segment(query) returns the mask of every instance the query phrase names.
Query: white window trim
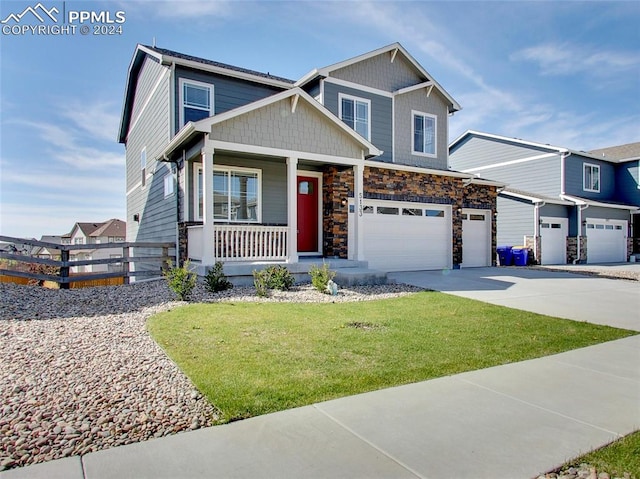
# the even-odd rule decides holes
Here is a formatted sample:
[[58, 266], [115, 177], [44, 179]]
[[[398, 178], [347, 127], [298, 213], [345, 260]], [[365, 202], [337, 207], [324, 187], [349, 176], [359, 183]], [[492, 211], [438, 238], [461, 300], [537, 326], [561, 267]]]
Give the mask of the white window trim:
[[[209, 101], [210, 107], [208, 111], [209, 113], [209, 117], [213, 115], [215, 111], [214, 102], [215, 97], [214, 94], [214, 85], [212, 84], [186, 78], [180, 78], [179, 81], [178, 103], [179, 107], [179, 128], [183, 127], [185, 123], [184, 118], [184, 85], [187, 84], [209, 89]], [[189, 108], [201, 109], [202, 111], [206, 111], [205, 109], [194, 107]]]
[[[583, 189], [584, 191], [600, 193], [601, 177], [601, 170], [600, 165], [585, 162], [583, 165], [583, 169], [582, 173], [583, 179]], [[590, 167], [592, 170], [592, 176], [593, 174], [593, 168], [597, 168], [598, 176], [598, 180], [597, 182], [598, 186], [597, 190], [590, 187], [591, 185], [586, 185], [586, 177], [585, 172], [587, 167]]]
[[[213, 171], [236, 172], [253, 173], [257, 174], [258, 183], [257, 190], [257, 197], [256, 220], [228, 220], [214, 219], [214, 222], [223, 223], [253, 223], [258, 224], [262, 223], [262, 170], [258, 169], [223, 165], [214, 165]], [[203, 217], [199, 213], [198, 179], [203, 169], [202, 165], [198, 163], [195, 164], [193, 181], [194, 189], [193, 205], [194, 207], [194, 217], [195, 221], [203, 221]]]
[[[175, 183], [174, 178], [172, 173], [167, 173], [164, 177], [163, 181], [164, 187], [164, 197], [165, 199], [170, 197], [174, 195], [175, 193]], [[170, 188], [166, 188], [169, 186], [170, 184]], [[170, 189], [170, 191], [167, 190]]]
[[[437, 130], [438, 132], [437, 116], [433, 114], [428, 113], [415, 110], [411, 110], [411, 147], [412, 155], [433, 158], [437, 158], [438, 147], [437, 140]], [[434, 121], [434, 154], [416, 151], [414, 142], [415, 138], [415, 115], [432, 118]]]
[[[355, 114], [355, 102], [357, 101], [362, 102], [367, 104], [367, 135], [366, 140], [371, 141], [371, 101], [372, 100], [342, 93], [338, 93], [338, 116], [342, 122], [343, 121], [342, 114], [342, 100], [345, 99], [354, 101], [354, 116]], [[354, 128], [354, 131], [358, 132]]]

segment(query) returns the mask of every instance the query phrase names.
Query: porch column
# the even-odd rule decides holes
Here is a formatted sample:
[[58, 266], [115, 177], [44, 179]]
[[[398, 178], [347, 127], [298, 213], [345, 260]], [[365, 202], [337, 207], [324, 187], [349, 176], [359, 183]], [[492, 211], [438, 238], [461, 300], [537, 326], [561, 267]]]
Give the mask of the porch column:
[[202, 180], [203, 194], [203, 239], [202, 266], [212, 266], [215, 262], [214, 227], [213, 219], [214, 215], [213, 174], [213, 165], [214, 149], [209, 146], [205, 146], [201, 151], [203, 176]]
[[291, 157], [287, 159], [287, 203], [288, 223], [287, 246], [288, 257], [286, 262], [290, 263], [294, 263], [298, 262], [297, 240], [297, 233], [298, 229], [297, 224], [297, 172], [298, 158]]
[[354, 200], [355, 204], [353, 233], [355, 252], [353, 258], [358, 261], [364, 261], [364, 238], [362, 222], [364, 189], [363, 185], [364, 181], [363, 176], [364, 168], [363, 164], [353, 165], [354, 179]]

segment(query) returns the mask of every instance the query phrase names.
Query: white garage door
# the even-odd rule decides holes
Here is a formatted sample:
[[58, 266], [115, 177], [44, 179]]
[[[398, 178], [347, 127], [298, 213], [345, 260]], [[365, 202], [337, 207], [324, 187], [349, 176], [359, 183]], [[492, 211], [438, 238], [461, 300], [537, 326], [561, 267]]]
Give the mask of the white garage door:
[[566, 264], [566, 239], [568, 235], [568, 218], [541, 217], [540, 231], [541, 239], [541, 262], [543, 265]]
[[490, 211], [486, 210], [463, 209], [462, 216], [462, 229], [463, 255], [461, 267], [483, 267], [491, 265], [491, 230]]
[[[451, 209], [449, 205], [398, 202], [378, 200], [364, 200], [362, 222], [364, 238], [364, 255], [370, 268], [386, 271], [401, 271], [451, 268], [451, 244], [452, 240]], [[350, 216], [349, 243], [351, 253], [353, 242], [353, 212]]]
[[609, 220], [587, 219], [586, 229], [587, 243], [587, 263], [594, 263], [621, 262], [626, 262], [627, 238], [627, 221], [617, 220]]

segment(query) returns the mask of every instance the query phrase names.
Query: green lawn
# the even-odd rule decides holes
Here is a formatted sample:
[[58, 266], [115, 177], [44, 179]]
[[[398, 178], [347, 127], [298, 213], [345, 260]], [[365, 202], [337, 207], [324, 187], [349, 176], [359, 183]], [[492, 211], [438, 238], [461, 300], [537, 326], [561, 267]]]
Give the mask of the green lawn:
[[577, 466], [583, 463], [587, 463], [596, 468], [598, 472], [605, 472], [609, 473], [611, 477], [623, 477], [624, 473], [629, 473], [633, 479], [640, 479], [640, 431], [637, 431], [603, 448], [580, 457], [575, 460], [568, 463], [563, 469], [573, 466]]
[[435, 292], [423, 292], [396, 299], [347, 303], [224, 303], [188, 305], [150, 318], [148, 324], [149, 332], [209, 400], [222, 411], [220, 423], [286, 409], [344, 396], [542, 356], [629, 336], [637, 333], [607, 327], [559, 319], [487, 304]]

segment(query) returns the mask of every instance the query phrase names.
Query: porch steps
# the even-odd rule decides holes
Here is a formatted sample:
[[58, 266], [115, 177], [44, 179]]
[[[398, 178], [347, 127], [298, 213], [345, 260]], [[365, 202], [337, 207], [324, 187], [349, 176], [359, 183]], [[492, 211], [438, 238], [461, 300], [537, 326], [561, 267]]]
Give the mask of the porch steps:
[[[293, 275], [298, 283], [310, 282], [309, 271], [313, 265], [321, 267], [324, 263], [328, 265], [329, 269], [336, 272], [334, 280], [340, 287], [362, 285], [378, 285], [387, 283], [387, 273], [382, 271], [369, 269], [367, 261], [358, 261], [342, 259], [324, 258], [303, 258], [296, 263], [278, 263], [272, 262], [250, 263], [225, 263], [224, 272], [228, 279], [236, 286], [253, 286], [253, 270], [261, 270], [275, 264], [286, 266]], [[203, 277], [206, 273], [205, 268], [199, 265], [196, 272]]]

